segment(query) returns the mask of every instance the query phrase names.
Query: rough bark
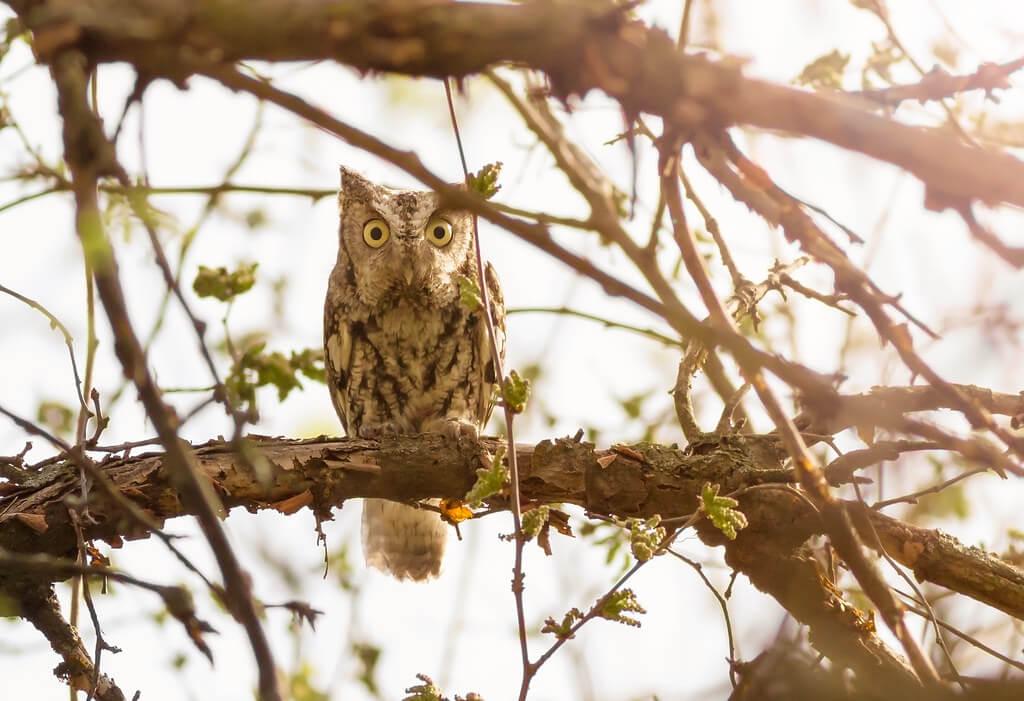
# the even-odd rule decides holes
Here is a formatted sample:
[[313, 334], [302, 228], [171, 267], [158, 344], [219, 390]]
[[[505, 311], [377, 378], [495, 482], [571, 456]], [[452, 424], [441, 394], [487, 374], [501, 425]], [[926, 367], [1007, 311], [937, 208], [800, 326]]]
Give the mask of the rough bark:
[[821, 139], [895, 164], [915, 174], [932, 189], [933, 201], [972, 198], [1024, 206], [1024, 161], [969, 145], [948, 134], [903, 125], [872, 112], [870, 104], [840, 95], [811, 93], [744, 77], [738, 65], [679, 52], [668, 34], [629, 19], [625, 11], [600, 3], [539, 3], [496, 5], [427, 0], [396, 2], [352, 2], [269, 0], [89, 0], [7, 0], [33, 34], [35, 50], [43, 61], [64, 50], [77, 49], [95, 63], [127, 61], [137, 69], [142, 85], [155, 78], [168, 78], [182, 85], [189, 76], [241, 60], [291, 61], [331, 59], [364, 71], [388, 71], [415, 76], [465, 76], [504, 62], [525, 65], [547, 73], [556, 92], [566, 96], [599, 89], [618, 100], [627, 112], [655, 114], [686, 129], [737, 124], [773, 129]]
[[[763, 437], [734, 435], [683, 450], [649, 443], [601, 449], [566, 437], [518, 448], [524, 498], [533, 502], [575, 504], [603, 516], [672, 518], [695, 513], [703, 484], [720, 484], [722, 493], [736, 493], [749, 524], [733, 542], [704, 520], [697, 532], [708, 545], [726, 547], [726, 561], [810, 627], [814, 643], [831, 657], [886, 680], [907, 676], [902, 661], [877, 639], [870, 616], [847, 604], [803, 546], [808, 537], [823, 532], [819, 517], [789, 485], [794, 475], [780, 467], [771, 446]], [[290, 513], [307, 505], [324, 519], [350, 498], [371, 497], [412, 500], [430, 497], [461, 498], [471, 486], [488, 453], [497, 450], [499, 439], [453, 440], [440, 435], [426, 434], [381, 440], [331, 439], [294, 440], [249, 436], [249, 445], [265, 459], [266, 474], [257, 477], [229, 445], [217, 440], [194, 448], [195, 462], [212, 483], [226, 508], [244, 507], [251, 512], [270, 507]], [[914, 571], [918, 579], [934, 582], [1024, 619], [1024, 572], [993, 555], [965, 545], [938, 531], [920, 528], [850, 503], [850, 509], [866, 543], [878, 548], [871, 525], [890, 556]], [[0, 550], [72, 556], [76, 540], [64, 500], [79, 491], [78, 468], [66, 460], [55, 460], [0, 491]], [[118, 490], [159, 523], [187, 513], [163, 454], [108, 458], [99, 468]], [[101, 489], [93, 486], [88, 512], [94, 522], [85, 528], [85, 537], [115, 543], [150, 533]], [[0, 588], [6, 588], [18, 573], [0, 573]], [[500, 494], [493, 503], [504, 505]]]

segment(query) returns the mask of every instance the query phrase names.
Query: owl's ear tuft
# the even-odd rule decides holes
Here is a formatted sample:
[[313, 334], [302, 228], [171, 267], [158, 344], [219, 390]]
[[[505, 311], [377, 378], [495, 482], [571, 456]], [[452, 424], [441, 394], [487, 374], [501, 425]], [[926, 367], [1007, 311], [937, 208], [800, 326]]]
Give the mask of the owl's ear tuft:
[[343, 201], [347, 199], [367, 199], [368, 194], [372, 188], [372, 184], [366, 178], [356, 171], [339, 165], [340, 176], [339, 191], [339, 199]]

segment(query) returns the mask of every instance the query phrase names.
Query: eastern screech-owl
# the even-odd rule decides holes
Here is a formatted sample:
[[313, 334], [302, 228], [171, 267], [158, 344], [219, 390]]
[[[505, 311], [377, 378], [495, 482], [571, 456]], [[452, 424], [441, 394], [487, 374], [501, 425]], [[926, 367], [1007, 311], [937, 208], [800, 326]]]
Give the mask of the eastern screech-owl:
[[[489, 418], [495, 374], [483, 310], [472, 310], [460, 301], [459, 277], [477, 280], [472, 216], [466, 211], [439, 208], [439, 197], [435, 192], [395, 190], [376, 185], [355, 172], [342, 167], [339, 197], [340, 218], [338, 259], [330, 277], [325, 304], [324, 331], [326, 378], [336, 410], [348, 435], [364, 437], [442, 431], [452, 435], [476, 435]], [[448, 529], [437, 513], [380, 499], [367, 499], [362, 510], [362, 542], [367, 563], [400, 579], [422, 580], [439, 575]], [[504, 352], [504, 304], [493, 268], [488, 263], [486, 277], [499, 354]]]

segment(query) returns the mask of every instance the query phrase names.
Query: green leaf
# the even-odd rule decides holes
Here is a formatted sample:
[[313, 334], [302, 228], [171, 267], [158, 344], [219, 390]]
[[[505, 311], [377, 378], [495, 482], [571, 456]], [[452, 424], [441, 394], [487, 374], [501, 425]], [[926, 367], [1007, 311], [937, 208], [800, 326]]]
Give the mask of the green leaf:
[[460, 292], [460, 305], [464, 308], [470, 311], [475, 311], [482, 307], [482, 299], [480, 289], [475, 280], [463, 276], [459, 276], [458, 281]]
[[405, 691], [409, 696], [404, 697], [402, 701], [445, 701], [441, 689], [427, 676], [423, 674], [416, 674], [417, 678], [424, 683], [406, 689]]
[[306, 349], [297, 353], [293, 351], [288, 357], [279, 352], [264, 353], [265, 342], [256, 342], [251, 345], [237, 358], [225, 383], [230, 403], [237, 408], [247, 407], [250, 417], [254, 420], [259, 417], [256, 408], [256, 388], [271, 385], [277, 389], [279, 402], [285, 400], [292, 390], [302, 388], [297, 373], [319, 382], [324, 382], [323, 357], [322, 349]]
[[587, 522], [579, 529], [579, 535], [584, 538], [593, 537], [595, 545], [606, 549], [606, 564], [611, 565], [621, 553], [619, 568], [620, 574], [625, 572], [633, 563], [625, 547], [630, 537], [622, 525], [612, 522]]
[[541, 628], [541, 633], [550, 633], [556, 636], [560, 640], [570, 639], [574, 637], [571, 631], [572, 627], [575, 623], [583, 618], [583, 614], [578, 608], [573, 608], [565, 614], [561, 622], [556, 622], [554, 618], [548, 617], [545, 621], [545, 625]]
[[539, 535], [545, 523], [547, 523], [550, 513], [550, 507], [547, 505], [542, 505], [522, 513], [521, 530], [527, 541]]
[[716, 528], [720, 530], [731, 540], [736, 539], [738, 531], [748, 526], [748, 522], [744, 514], [734, 508], [738, 505], [738, 501], [730, 497], [723, 497], [717, 496], [721, 485], [706, 483], [702, 489], [700, 509], [706, 514]]
[[36, 421], [45, 425], [53, 429], [55, 433], [67, 435], [73, 431], [73, 424], [75, 417], [75, 411], [66, 405], [60, 402], [49, 400], [41, 402], [38, 407], [36, 417]]
[[290, 359], [290, 365], [296, 370], [309, 379], [322, 383], [326, 382], [325, 375], [325, 371], [323, 366], [324, 358], [322, 347], [305, 349], [299, 353], [292, 351]]
[[312, 678], [315, 674], [315, 670], [307, 662], [303, 662], [297, 671], [292, 672], [286, 681], [288, 694], [288, 698], [294, 701], [329, 701], [329, 695], [313, 687]]
[[193, 290], [201, 297], [214, 297], [223, 302], [228, 301], [252, 288], [255, 282], [255, 271], [258, 265], [256, 262], [248, 265], [244, 265], [229, 273], [225, 267], [211, 268], [200, 265], [198, 273], [193, 283]]
[[250, 229], [257, 229], [266, 226], [268, 222], [268, 218], [265, 210], [258, 208], [246, 212], [244, 219], [246, 226]]
[[490, 199], [501, 189], [497, 182], [502, 166], [501, 161], [483, 166], [477, 173], [468, 175], [468, 187], [485, 199]]
[[820, 56], [805, 67], [795, 81], [799, 85], [804, 85], [815, 88], [841, 89], [843, 73], [850, 59], [850, 55], [844, 55], [834, 49], [830, 53]]
[[637, 560], [643, 562], [651, 559], [657, 552], [658, 548], [666, 536], [666, 529], [660, 526], [660, 515], [656, 515], [644, 521], [640, 519], [632, 518], [627, 520], [625, 524], [630, 530], [630, 543], [631, 551]]
[[639, 418], [642, 412], [643, 403], [651, 396], [651, 391], [640, 393], [619, 401], [619, 403], [629, 419], [635, 419]]
[[295, 376], [295, 369], [283, 354], [275, 351], [275, 352], [258, 356], [254, 360], [253, 367], [257, 372], [257, 386], [272, 385], [278, 389], [278, 400], [284, 400], [292, 389], [301, 388], [301, 384]]
[[478, 508], [484, 500], [500, 492], [508, 478], [508, 468], [503, 464], [503, 460], [505, 452], [504, 447], [499, 447], [492, 459], [490, 467], [486, 469], [476, 469], [477, 478], [476, 482], [462, 500], [474, 508]]
[[372, 695], [379, 696], [379, 689], [375, 677], [375, 670], [382, 651], [379, 647], [373, 645], [356, 642], [352, 643], [352, 650], [359, 662], [361, 668], [358, 679]]
[[501, 395], [504, 405], [508, 407], [513, 413], [521, 413], [524, 409], [530, 393], [530, 383], [528, 379], [523, 378], [513, 369], [510, 374], [503, 382]]
[[867, 60], [861, 72], [862, 88], [866, 90], [875, 87], [870, 79], [870, 75], [877, 75], [887, 85], [893, 84], [892, 68], [905, 59], [905, 55], [898, 48], [888, 44], [877, 45], [873, 44], [873, 53]]
[[647, 612], [637, 601], [634, 593], [631, 589], [625, 588], [612, 593], [600, 602], [597, 615], [602, 618], [635, 627], [640, 627], [640, 621], [636, 618], [625, 614], [630, 613], [638, 613], [643, 614]]

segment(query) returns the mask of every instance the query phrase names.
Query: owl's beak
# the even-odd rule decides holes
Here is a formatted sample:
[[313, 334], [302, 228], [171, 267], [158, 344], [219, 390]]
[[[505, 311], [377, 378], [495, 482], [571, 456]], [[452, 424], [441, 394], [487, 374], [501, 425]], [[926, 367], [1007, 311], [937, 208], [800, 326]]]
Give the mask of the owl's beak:
[[411, 287], [415, 275], [415, 271], [411, 266], [404, 271], [404, 278], [407, 285]]

